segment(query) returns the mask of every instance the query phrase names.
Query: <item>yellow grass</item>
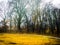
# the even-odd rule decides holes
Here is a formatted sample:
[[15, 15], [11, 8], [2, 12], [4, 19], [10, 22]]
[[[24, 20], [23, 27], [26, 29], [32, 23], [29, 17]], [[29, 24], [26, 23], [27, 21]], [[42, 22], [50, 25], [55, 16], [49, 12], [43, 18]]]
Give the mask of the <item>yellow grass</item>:
[[55, 44], [55, 39], [51, 39], [47, 36], [42, 35], [30, 34], [0, 34], [0, 45], [42, 45], [46, 44], [44, 45], [49, 44]]

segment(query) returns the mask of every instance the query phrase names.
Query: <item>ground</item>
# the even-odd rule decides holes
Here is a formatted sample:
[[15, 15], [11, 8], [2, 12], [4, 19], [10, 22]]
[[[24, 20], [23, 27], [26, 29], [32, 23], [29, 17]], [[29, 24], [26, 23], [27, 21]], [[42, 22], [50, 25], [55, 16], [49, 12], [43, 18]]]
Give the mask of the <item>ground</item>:
[[60, 39], [55, 37], [49, 36], [40, 35], [34, 34], [13, 34], [3, 33], [5, 34], [0, 34], [0, 45], [55, 45], [59, 44], [60, 40]]

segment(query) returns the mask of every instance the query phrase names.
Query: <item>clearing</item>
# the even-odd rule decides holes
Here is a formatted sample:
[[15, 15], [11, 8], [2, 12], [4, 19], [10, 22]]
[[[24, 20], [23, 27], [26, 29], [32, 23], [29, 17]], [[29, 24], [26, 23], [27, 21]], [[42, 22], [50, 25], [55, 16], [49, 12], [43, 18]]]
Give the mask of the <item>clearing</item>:
[[60, 43], [60, 39], [55, 37], [47, 36], [34, 34], [11, 34], [7, 33], [3, 33], [1, 34], [0, 35], [0, 45], [55, 45], [60, 44], [59, 41]]

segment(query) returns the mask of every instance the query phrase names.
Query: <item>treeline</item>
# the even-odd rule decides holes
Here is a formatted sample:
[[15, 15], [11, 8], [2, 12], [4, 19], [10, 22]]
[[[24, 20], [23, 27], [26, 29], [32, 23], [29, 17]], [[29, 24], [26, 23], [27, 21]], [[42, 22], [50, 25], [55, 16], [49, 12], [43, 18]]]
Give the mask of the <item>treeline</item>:
[[[59, 36], [60, 34], [60, 20], [59, 22], [60, 18], [60, 9], [53, 7], [51, 3], [46, 4], [45, 7], [40, 8], [41, 6], [40, 7], [41, 1], [42, 0], [34, 0], [36, 1], [28, 0], [30, 1], [26, 0], [27, 1], [23, 0], [11, 0], [13, 1], [8, 1], [8, 7], [7, 16], [9, 17], [7, 17], [9, 21], [6, 23], [4, 22], [6, 22], [6, 18], [3, 19], [4, 23], [2, 27], [0, 27], [0, 33], [2, 29], [3, 30], [6, 32], [6, 31], [9, 32], [9, 31], [13, 32], [16, 31], [14, 32], [19, 32], [22, 33], [20, 32], [25, 33], [31, 33], [44, 34], [51, 35], [55, 35]], [[7, 23], [9, 22], [9, 24], [7, 27]], [[6, 28], [9, 27], [8, 29]], [[4, 27], [5, 27], [5, 28], [4, 29]], [[6, 29], [6, 30], [5, 31], [5, 29]]]

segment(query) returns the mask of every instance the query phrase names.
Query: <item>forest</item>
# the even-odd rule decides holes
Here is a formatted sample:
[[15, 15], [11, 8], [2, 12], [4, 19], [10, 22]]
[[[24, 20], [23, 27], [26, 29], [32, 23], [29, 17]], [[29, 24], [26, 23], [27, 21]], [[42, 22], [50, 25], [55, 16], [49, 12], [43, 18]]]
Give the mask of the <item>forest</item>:
[[60, 0], [0, 0], [0, 45], [60, 45]]
[[56, 7], [55, 8], [51, 2], [53, 1], [48, 2], [50, 3], [43, 4], [42, 1], [43, 0], [33, 0], [35, 1], [31, 0], [10, 0], [5, 4], [1, 2], [0, 5], [0, 17], [2, 20], [0, 22], [0, 33], [32, 33], [33, 35], [33, 33], [37, 34], [48, 35], [56, 36], [60, 37], [60, 9]]

